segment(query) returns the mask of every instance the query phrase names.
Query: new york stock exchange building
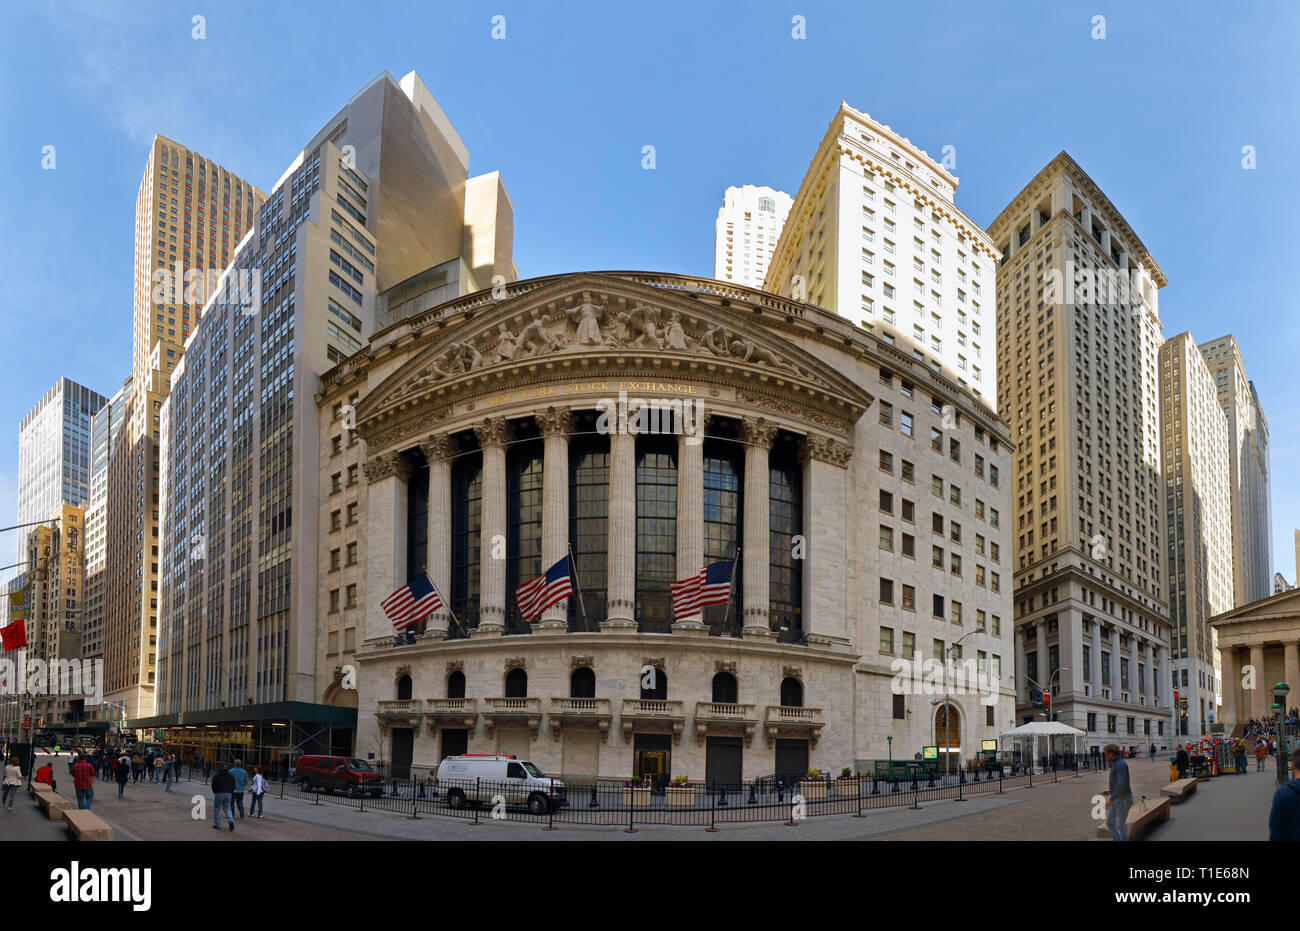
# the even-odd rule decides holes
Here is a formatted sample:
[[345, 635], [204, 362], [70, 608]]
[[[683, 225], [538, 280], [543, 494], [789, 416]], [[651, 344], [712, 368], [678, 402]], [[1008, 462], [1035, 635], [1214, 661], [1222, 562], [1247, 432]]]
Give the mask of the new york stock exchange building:
[[[425, 776], [446, 756], [465, 752], [519, 754], [551, 774], [576, 779], [674, 775], [726, 783], [817, 768], [866, 770], [870, 759], [911, 759], [930, 745], [953, 767], [1013, 725], [1011, 540], [998, 515], [1011, 512], [1006, 424], [937, 368], [881, 335], [813, 306], [714, 280], [641, 273], [580, 273], [523, 281], [442, 304], [416, 285], [391, 292], [371, 347], [326, 373], [319, 396], [321, 453], [318, 668], [334, 671], [321, 700], [335, 704], [353, 666], [358, 710], [357, 754], [388, 762], [397, 775]], [[729, 602], [675, 617], [670, 585], [737, 555]], [[569, 555], [575, 593], [531, 620], [521, 617], [516, 589]], [[396, 631], [381, 603], [409, 580], [427, 575], [446, 605], [406, 631]], [[974, 659], [992, 691], [921, 686], [921, 663]], [[342, 514], [339, 485], [358, 489]], [[899, 676], [899, 659], [917, 667], [915, 677]]]

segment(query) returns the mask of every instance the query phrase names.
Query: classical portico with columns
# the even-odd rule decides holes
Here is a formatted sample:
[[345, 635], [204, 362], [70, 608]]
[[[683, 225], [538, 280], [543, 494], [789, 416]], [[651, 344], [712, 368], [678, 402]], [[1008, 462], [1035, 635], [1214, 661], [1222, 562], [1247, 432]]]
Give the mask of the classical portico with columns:
[[[612, 778], [649, 774], [726, 782], [814, 768], [834, 771], [891, 753], [908, 758], [935, 740], [931, 696], [891, 694], [891, 659], [925, 657], [961, 637], [968, 656], [1005, 674], [990, 699], [953, 693], [953, 743], [975, 752], [1012, 719], [1010, 584], [990, 590], [982, 561], [1012, 547], [996, 516], [1010, 501], [995, 477], [1011, 455], [1005, 424], [957, 385], [848, 320], [774, 295], [707, 279], [620, 272], [575, 274], [528, 280], [428, 308], [407, 293], [381, 316], [398, 321], [374, 336], [370, 347], [326, 373], [320, 392], [322, 464], [320, 578], [320, 676], [335, 691], [354, 668], [359, 720], [355, 752], [388, 762], [398, 774], [425, 775], [447, 754], [515, 752], [556, 776]], [[672, 612], [669, 584], [738, 553], [731, 602], [678, 617]], [[424, 571], [447, 603], [409, 632], [396, 632], [380, 607], [384, 597]], [[568, 554], [574, 567], [575, 595], [532, 619], [520, 617], [515, 588]], [[940, 513], [967, 526], [968, 567], [925, 559]], [[891, 412], [906, 397], [947, 429], [942, 439], [899, 438]], [[897, 466], [883, 473], [886, 446], [898, 447], [908, 491], [936, 520], [894, 502]], [[897, 522], [900, 507], [925, 543], [921, 557], [881, 521]], [[890, 421], [871, 409], [880, 390], [890, 391]], [[353, 509], [344, 480], [359, 465], [362, 474]], [[932, 591], [957, 605], [931, 618]]]
[[1221, 663], [1222, 704], [1221, 719], [1230, 733], [1236, 724], [1273, 715], [1274, 685], [1284, 681], [1291, 689], [1290, 708], [1298, 704], [1296, 696], [1300, 683], [1300, 590], [1290, 590], [1225, 612], [1211, 619], [1210, 624], [1216, 634]]

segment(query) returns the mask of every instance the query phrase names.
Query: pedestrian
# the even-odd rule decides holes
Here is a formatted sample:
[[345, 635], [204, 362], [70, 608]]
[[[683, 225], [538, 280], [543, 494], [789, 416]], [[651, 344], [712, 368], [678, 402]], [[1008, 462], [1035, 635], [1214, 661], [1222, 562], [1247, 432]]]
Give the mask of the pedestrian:
[[5, 767], [3, 779], [3, 789], [0, 793], [0, 805], [7, 811], [13, 811], [14, 801], [22, 784], [22, 774], [18, 756], [12, 756]]
[[1268, 748], [1266, 743], [1261, 739], [1256, 741], [1255, 750], [1255, 755], [1257, 762], [1257, 772], [1265, 771], [1265, 761], [1268, 755]]
[[93, 801], [94, 793], [94, 769], [83, 754], [79, 754], [71, 772], [73, 780], [78, 809], [90, 809]]
[[133, 783], [138, 783], [140, 775], [144, 767], [143, 759], [139, 752], [136, 752], [130, 761], [130, 765]]
[[221, 825], [221, 817], [223, 810], [228, 820], [230, 832], [235, 829], [234, 817], [231, 802], [234, 789], [235, 781], [226, 765], [222, 764], [211, 780], [211, 784], [214, 800], [214, 821], [213, 828], [219, 830]]
[[233, 793], [233, 801], [240, 817], [244, 817], [244, 796], [249, 776], [242, 766], [242, 759], [236, 759], [230, 773], [236, 783]]
[[1180, 779], [1188, 778], [1188, 771], [1190, 764], [1190, 758], [1185, 746], [1179, 744], [1175, 758], [1175, 764], [1177, 768]]
[[1300, 748], [1296, 748], [1289, 757], [1291, 779], [1275, 791], [1269, 817], [1269, 841], [1300, 841], [1300, 778]]
[[163, 780], [165, 788], [165, 792], [172, 792], [172, 785], [175, 780], [172, 762], [172, 757], [168, 756], [163, 765]]
[[163, 760], [162, 753], [155, 755], [153, 762], [153, 781], [156, 783], [162, 783]]
[[1149, 748], [1149, 753], [1150, 759], [1153, 763], [1155, 761], [1157, 749], [1154, 743], [1152, 743]]
[[37, 769], [34, 781], [38, 783], [43, 783], [49, 785], [53, 791], [57, 791], [56, 784], [53, 775], [53, 771], [51, 763], [47, 762]]
[[260, 767], [255, 767], [250, 786], [252, 796], [249, 811], [250, 818], [255, 811], [259, 820], [263, 814], [263, 797], [269, 786], [267, 781], [260, 771]]
[[124, 751], [117, 761], [115, 772], [115, 776], [118, 787], [118, 797], [120, 801], [123, 798], [125, 786], [130, 776], [131, 765], [130, 760]]
[[1244, 739], [1236, 741], [1233, 752], [1236, 765], [1236, 772], [1243, 774], [1247, 772], [1246, 763], [1246, 751]]
[[1114, 841], [1128, 841], [1127, 817], [1133, 800], [1127, 764], [1120, 757], [1119, 747], [1111, 743], [1105, 749], [1106, 758], [1110, 766], [1108, 793], [1106, 802], [1107, 816], [1107, 825]]

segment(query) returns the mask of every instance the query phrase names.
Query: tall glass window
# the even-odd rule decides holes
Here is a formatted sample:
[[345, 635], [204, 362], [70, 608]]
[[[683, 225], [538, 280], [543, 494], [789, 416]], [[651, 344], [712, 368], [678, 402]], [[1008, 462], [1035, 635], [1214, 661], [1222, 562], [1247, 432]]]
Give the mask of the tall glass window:
[[[744, 447], [729, 439], [709, 439], [704, 443], [703, 461], [704, 564], [735, 558], [742, 535]], [[741, 628], [741, 568], [738, 563], [733, 572], [732, 598], [730, 606], [717, 605], [704, 608], [703, 617], [713, 635], [739, 635]], [[696, 571], [699, 567], [683, 567], [683, 574]], [[726, 423], [717, 423], [715, 429], [721, 431], [726, 429]]]
[[[412, 470], [407, 489], [407, 535], [406, 562], [408, 579], [417, 577], [427, 572], [428, 546], [428, 509], [429, 469], [421, 452], [417, 450], [407, 453]], [[421, 620], [415, 627], [408, 629], [409, 633], [424, 632], [428, 620]]]
[[543, 467], [543, 448], [540, 439], [514, 444], [508, 451], [506, 459], [507, 528], [506, 533], [506, 588], [508, 608], [506, 622], [506, 633], [531, 633], [530, 623], [520, 615], [515, 593], [520, 584], [539, 575], [541, 570]]
[[[470, 628], [477, 627], [479, 614], [480, 592], [480, 559], [482, 500], [482, 451], [475, 451], [458, 457], [453, 463], [451, 480], [452, 492], [452, 528], [451, 551], [452, 559], [451, 606], [461, 624]], [[459, 630], [451, 632], [450, 637], [459, 634]]]
[[636, 579], [635, 598], [640, 630], [644, 632], [670, 633], [672, 620], [670, 583], [676, 579], [677, 442], [675, 437], [637, 437], [636, 476]]
[[569, 449], [570, 483], [569, 505], [570, 513], [569, 539], [573, 548], [576, 574], [589, 627], [583, 628], [583, 618], [577, 598], [571, 598], [569, 606], [569, 630], [599, 629], [596, 625], [605, 618], [607, 597], [608, 510], [609, 506], [609, 437], [589, 432], [575, 437]]
[[798, 460], [796, 443], [783, 436], [778, 438], [769, 455], [770, 484], [769, 489], [769, 545], [770, 557], [769, 580], [769, 603], [771, 626], [778, 631], [779, 641], [798, 643], [804, 641], [803, 596], [803, 560], [794, 558], [795, 537], [803, 533], [803, 501], [802, 468]]

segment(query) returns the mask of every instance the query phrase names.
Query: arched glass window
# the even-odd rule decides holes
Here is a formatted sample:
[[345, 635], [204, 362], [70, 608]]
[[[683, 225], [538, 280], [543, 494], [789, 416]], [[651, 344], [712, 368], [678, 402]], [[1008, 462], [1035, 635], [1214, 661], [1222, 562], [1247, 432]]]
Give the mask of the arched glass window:
[[396, 685], [396, 696], [397, 700], [410, 700], [412, 697], [412, 678], [408, 675], [403, 675], [398, 678]]
[[738, 702], [738, 689], [737, 682], [734, 676], [727, 672], [718, 672], [712, 679], [712, 701], [716, 703], [728, 703], [733, 704]]
[[465, 698], [466, 684], [465, 674], [459, 670], [454, 670], [448, 675], [446, 687], [447, 691], [446, 697], [450, 699]]
[[780, 694], [780, 703], [782, 707], [803, 707], [803, 687], [801, 681], [793, 677], [787, 677], [782, 680]]
[[[705, 441], [703, 455], [703, 504], [705, 565], [734, 558], [743, 533], [743, 498], [744, 446], [732, 439], [711, 439]], [[714, 605], [704, 609], [703, 616], [713, 635], [740, 636], [743, 608], [740, 597], [744, 589], [739, 562], [733, 571], [731, 605]], [[720, 432], [734, 432], [734, 423], [716, 419], [713, 430]], [[697, 567], [682, 567], [689, 571]]]
[[[577, 597], [569, 599], [569, 630], [598, 630], [598, 624], [606, 617], [609, 492], [609, 436], [587, 433], [575, 437], [570, 446], [569, 538], [573, 548], [577, 579], [581, 587], [581, 606]], [[587, 627], [583, 627], [583, 616], [580, 608], [585, 608]]]
[[570, 698], [594, 698], [596, 686], [594, 671], [584, 666], [575, 669], [571, 674], [570, 693]]
[[541, 573], [543, 449], [540, 439], [513, 444], [506, 456], [506, 488], [507, 510], [506, 545], [506, 587], [508, 607], [506, 623], [507, 633], [531, 633], [531, 624], [520, 615], [515, 596], [519, 584]]
[[780, 434], [769, 455], [770, 484], [769, 503], [769, 605], [771, 625], [777, 631], [780, 642], [802, 643], [805, 637], [803, 611], [803, 560], [794, 557], [795, 538], [803, 534], [803, 500], [802, 467], [798, 460], [796, 443], [789, 437]]
[[640, 632], [670, 633], [672, 620], [670, 586], [676, 578], [677, 441], [675, 437], [648, 436], [637, 438], [636, 477], [636, 577], [635, 598]]
[[640, 699], [645, 700], [654, 700], [663, 701], [667, 700], [667, 678], [664, 672], [656, 667], [652, 668], [642, 673], [641, 680]]
[[527, 674], [523, 669], [513, 668], [508, 671], [505, 681], [505, 698], [522, 698], [527, 697]]
[[482, 452], [477, 450], [457, 457], [452, 466], [452, 511], [451, 546], [452, 558], [451, 607], [460, 622], [470, 628], [477, 627], [480, 595], [480, 558], [482, 503]]

